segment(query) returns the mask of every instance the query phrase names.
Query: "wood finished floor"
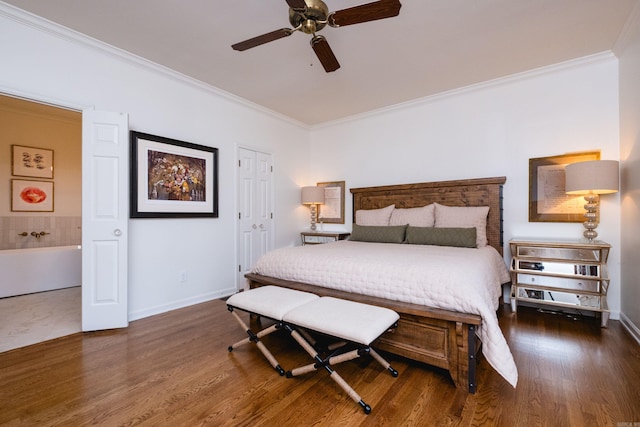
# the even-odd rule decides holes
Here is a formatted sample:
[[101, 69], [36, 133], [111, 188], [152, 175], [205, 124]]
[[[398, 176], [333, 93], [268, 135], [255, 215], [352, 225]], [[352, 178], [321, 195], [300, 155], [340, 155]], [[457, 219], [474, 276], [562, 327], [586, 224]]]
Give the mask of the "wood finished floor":
[[[369, 358], [346, 362], [335, 368], [374, 409], [368, 416], [322, 371], [290, 379], [278, 376], [252, 344], [229, 353], [226, 347], [246, 336], [221, 301], [213, 301], [132, 322], [126, 330], [80, 333], [0, 354], [0, 426], [136, 426], [245, 426], [358, 426], [362, 425], [417, 426], [640, 426], [640, 347], [616, 321], [609, 321], [609, 329], [601, 329], [596, 319], [575, 320], [522, 307], [516, 315], [505, 306], [499, 311], [500, 323], [514, 355], [520, 376], [517, 389], [512, 388], [480, 357], [478, 369], [479, 387], [475, 396], [454, 388], [446, 372], [390, 355], [385, 355], [400, 374], [396, 379]], [[263, 339], [286, 369], [308, 363], [310, 358], [287, 336], [278, 332]]]

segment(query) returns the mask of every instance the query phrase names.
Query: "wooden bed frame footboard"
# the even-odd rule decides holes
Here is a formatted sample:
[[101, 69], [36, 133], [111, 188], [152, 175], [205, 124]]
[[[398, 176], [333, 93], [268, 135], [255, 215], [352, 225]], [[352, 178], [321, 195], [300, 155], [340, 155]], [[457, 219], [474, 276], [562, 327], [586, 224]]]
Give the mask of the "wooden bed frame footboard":
[[267, 285], [274, 285], [314, 293], [321, 296], [329, 296], [389, 308], [397, 312], [400, 316], [398, 327], [382, 335], [374, 344], [376, 348], [444, 369], [448, 371], [456, 387], [466, 388], [473, 394], [476, 390], [476, 357], [479, 345], [475, 332], [477, 327], [482, 322], [479, 315], [461, 313], [369, 296], [357, 294], [254, 274], [246, 274], [251, 289]]
[[[375, 346], [380, 349], [447, 370], [457, 387], [466, 388], [473, 394], [476, 389], [476, 358], [480, 345], [475, 332], [481, 321], [481, 317], [474, 314], [456, 312], [325, 288], [319, 286], [289, 281], [253, 274], [246, 274], [250, 288], [271, 285], [281, 286], [315, 293], [322, 296], [330, 296], [389, 308], [399, 313], [400, 317], [398, 328], [380, 337]], [[503, 218], [502, 189], [507, 177], [486, 178], [358, 188], [350, 189], [353, 196], [353, 213], [360, 209], [377, 209], [393, 204], [398, 208], [420, 207], [434, 202], [442, 205], [463, 207], [490, 206], [487, 222], [487, 243], [503, 255]]]

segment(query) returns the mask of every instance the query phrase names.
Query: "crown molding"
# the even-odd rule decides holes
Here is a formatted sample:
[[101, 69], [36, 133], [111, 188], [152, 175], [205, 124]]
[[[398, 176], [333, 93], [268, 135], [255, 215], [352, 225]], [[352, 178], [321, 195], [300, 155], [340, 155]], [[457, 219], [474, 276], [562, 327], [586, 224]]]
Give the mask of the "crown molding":
[[518, 73], [511, 75], [474, 84], [428, 96], [339, 119], [314, 125], [309, 125], [213, 86], [98, 40], [0, 1], [0, 15], [24, 25], [75, 44], [108, 54], [118, 59], [208, 93], [298, 127], [308, 130], [320, 129], [344, 123], [352, 122], [387, 113], [413, 107], [472, 92], [502, 85], [589, 64], [610, 60], [615, 57], [614, 50], [623, 48], [625, 40], [629, 38], [635, 30], [636, 23], [640, 21], [640, 1], [636, 4], [613, 50], [600, 53]]
[[306, 124], [218, 88], [193, 78], [124, 50], [98, 40], [89, 36], [8, 4], [0, 1], [0, 16], [8, 19], [46, 34], [89, 49], [105, 54], [143, 69], [163, 76], [245, 107], [288, 123], [308, 130], [310, 127]]
[[625, 23], [616, 41], [612, 50], [619, 57], [629, 44], [640, 28], [640, 1], [636, 1], [635, 5]]
[[405, 102], [336, 120], [315, 125], [310, 128], [314, 130], [345, 123], [352, 122], [375, 116], [408, 108], [416, 107], [449, 98], [474, 92], [504, 85], [566, 70], [591, 64], [609, 61], [616, 58], [612, 51], [606, 51], [600, 53], [591, 55], [514, 74], [450, 90]]

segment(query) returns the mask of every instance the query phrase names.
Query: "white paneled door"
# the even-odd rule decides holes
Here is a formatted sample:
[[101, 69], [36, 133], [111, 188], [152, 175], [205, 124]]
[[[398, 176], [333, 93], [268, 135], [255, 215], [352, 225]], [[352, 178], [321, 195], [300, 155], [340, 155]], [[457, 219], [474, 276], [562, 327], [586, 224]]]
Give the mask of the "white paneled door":
[[87, 110], [83, 112], [82, 195], [82, 330], [87, 331], [126, 327], [128, 323], [127, 288], [128, 190], [128, 116], [124, 114]]
[[238, 262], [237, 289], [245, 288], [246, 281], [244, 277], [262, 254], [273, 248], [273, 173], [272, 154], [265, 153], [243, 148], [238, 148], [238, 161], [237, 190], [239, 231], [238, 240]]

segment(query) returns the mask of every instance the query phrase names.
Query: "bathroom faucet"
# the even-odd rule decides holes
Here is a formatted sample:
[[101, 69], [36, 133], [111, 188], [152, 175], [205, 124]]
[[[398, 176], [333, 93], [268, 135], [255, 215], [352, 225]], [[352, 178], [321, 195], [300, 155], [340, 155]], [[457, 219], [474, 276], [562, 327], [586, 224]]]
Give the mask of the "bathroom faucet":
[[38, 239], [43, 236], [46, 235], [50, 234], [50, 233], [42, 231], [38, 233], [34, 231], [30, 233], [30, 234]]

